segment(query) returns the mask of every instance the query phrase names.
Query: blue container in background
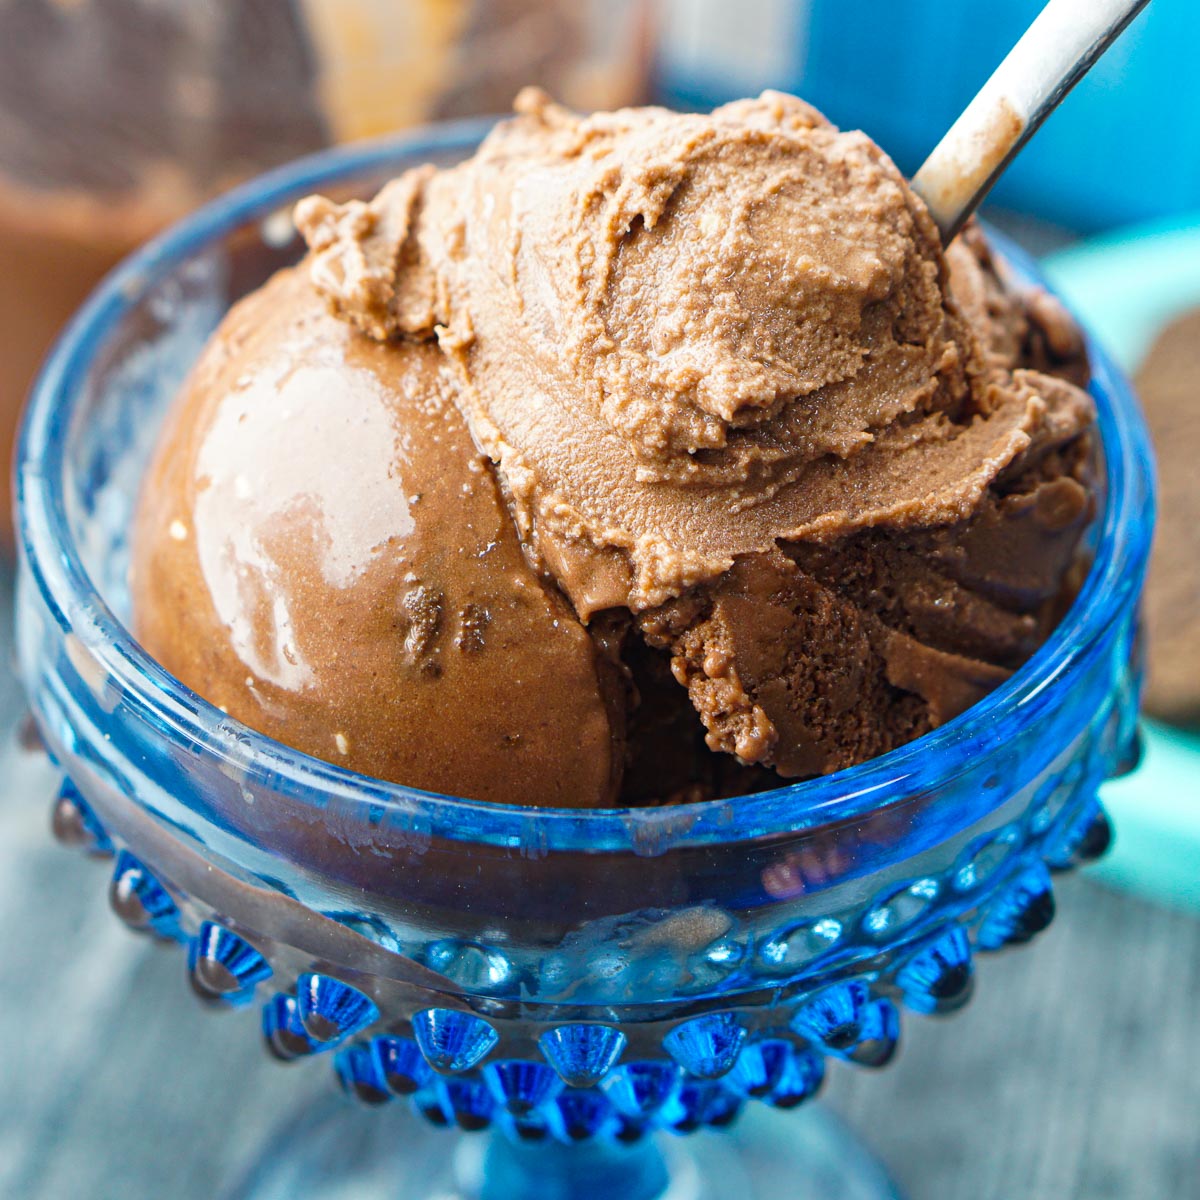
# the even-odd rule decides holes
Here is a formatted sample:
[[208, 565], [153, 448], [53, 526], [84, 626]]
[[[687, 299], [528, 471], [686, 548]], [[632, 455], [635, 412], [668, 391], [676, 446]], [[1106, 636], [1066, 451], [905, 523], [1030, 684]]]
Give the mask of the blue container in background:
[[[820, 108], [840, 127], [864, 129], [911, 174], [1043, 6], [1039, 0], [669, 0], [661, 52], [660, 83], [666, 101], [680, 106], [705, 107], [772, 86], [795, 92]], [[1154, 0], [1053, 116], [1006, 173], [993, 195], [996, 202], [1085, 232], [1200, 208], [1200, 0]]]

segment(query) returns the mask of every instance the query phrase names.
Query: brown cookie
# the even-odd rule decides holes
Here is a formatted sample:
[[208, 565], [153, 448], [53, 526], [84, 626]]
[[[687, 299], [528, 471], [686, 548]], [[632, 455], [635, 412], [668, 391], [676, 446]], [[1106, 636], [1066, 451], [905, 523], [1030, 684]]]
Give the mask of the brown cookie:
[[1136, 379], [1153, 438], [1158, 466], [1158, 521], [1145, 602], [1148, 632], [1149, 666], [1146, 711], [1176, 724], [1200, 725], [1200, 309], [1194, 309], [1170, 324], [1158, 337]]

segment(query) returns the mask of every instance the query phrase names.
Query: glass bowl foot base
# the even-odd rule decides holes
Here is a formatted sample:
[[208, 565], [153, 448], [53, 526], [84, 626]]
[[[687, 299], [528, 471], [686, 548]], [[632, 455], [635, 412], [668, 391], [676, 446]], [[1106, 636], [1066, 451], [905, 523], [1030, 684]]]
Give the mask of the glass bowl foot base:
[[784, 1193], [791, 1200], [905, 1200], [864, 1145], [832, 1113], [813, 1103], [797, 1113], [753, 1108], [732, 1129], [679, 1137], [664, 1136], [632, 1146], [604, 1142], [567, 1147], [556, 1142], [513, 1144], [500, 1134], [470, 1134], [434, 1129], [412, 1115], [396, 1109], [368, 1113], [341, 1097], [330, 1097], [289, 1122], [268, 1145], [261, 1160], [222, 1200], [728, 1200], [775, 1200]]

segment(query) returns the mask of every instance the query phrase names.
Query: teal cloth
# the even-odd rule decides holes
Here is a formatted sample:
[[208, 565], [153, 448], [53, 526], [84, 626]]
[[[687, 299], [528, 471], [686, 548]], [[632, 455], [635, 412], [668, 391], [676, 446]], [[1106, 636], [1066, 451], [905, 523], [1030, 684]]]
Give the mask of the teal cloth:
[[[1162, 327], [1176, 316], [1200, 304], [1200, 212], [1187, 219], [1154, 223], [1084, 242], [1049, 257], [1043, 264], [1049, 279], [1077, 315], [1127, 371], [1135, 372]], [[1145, 755], [1137, 772], [1106, 784], [1101, 794], [1118, 832], [1114, 850], [1092, 870], [1097, 877], [1165, 902], [1200, 910], [1200, 732], [1189, 733], [1147, 720], [1144, 724]]]
[[1145, 753], [1139, 769], [1128, 777], [1108, 782], [1102, 790], [1102, 798], [1111, 815], [1118, 836], [1111, 853], [1092, 869], [1096, 877], [1123, 887], [1131, 888], [1149, 897], [1200, 911], [1200, 736], [1146, 720], [1144, 724]]

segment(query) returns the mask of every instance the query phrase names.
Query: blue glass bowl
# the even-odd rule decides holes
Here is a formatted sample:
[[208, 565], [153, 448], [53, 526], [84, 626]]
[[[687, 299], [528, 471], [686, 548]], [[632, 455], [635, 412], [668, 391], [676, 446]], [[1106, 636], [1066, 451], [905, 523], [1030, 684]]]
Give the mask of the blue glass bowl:
[[[1152, 529], [1151, 455], [1134, 396], [1100, 350], [1093, 348], [1104, 470], [1102, 509], [1093, 531], [1093, 566], [1075, 603], [1045, 647], [1003, 687], [959, 718], [899, 750], [847, 772], [742, 798], [646, 810], [536, 810], [433, 795], [363, 777], [293, 751], [234, 722], [167, 675], [128, 634], [127, 533], [138, 482], [166, 405], [229, 304], [300, 253], [285, 207], [311, 190], [363, 194], [418, 161], [454, 162], [472, 150], [484, 127], [469, 123], [320, 155], [266, 176], [201, 211], [126, 262], [95, 293], [58, 344], [33, 395], [20, 440], [18, 634], [21, 673], [48, 753], [65, 773], [53, 820], [60, 838], [114, 858], [111, 904], [131, 927], [182, 945], [196, 995], [219, 1008], [257, 1007], [269, 1050], [286, 1061], [328, 1053], [345, 1090], [372, 1105], [400, 1096], [435, 1125], [497, 1129], [483, 1170], [477, 1150], [457, 1151], [456, 1184], [445, 1183], [453, 1137], [437, 1144], [400, 1122], [379, 1151], [409, 1156], [404, 1195], [587, 1196], [698, 1195], [720, 1182], [750, 1200], [790, 1170], [789, 1197], [894, 1195], [845, 1136], [819, 1117], [750, 1122], [742, 1159], [696, 1169], [690, 1147], [721, 1142], [696, 1138], [664, 1159], [655, 1133], [728, 1126], [743, 1107], [790, 1109], [814, 1095], [831, 1060], [878, 1068], [895, 1052], [903, 1008], [926, 1016], [955, 1010], [971, 995], [975, 955], [1029, 940], [1053, 917], [1051, 873], [1101, 853], [1111, 836], [1095, 791], [1135, 756], [1138, 689], [1137, 607]], [[310, 1130], [300, 1147], [268, 1159], [251, 1192], [297, 1196], [362, 1176], [371, 1157], [343, 1113], [323, 1140]], [[286, 1159], [292, 1182], [269, 1182]]]

